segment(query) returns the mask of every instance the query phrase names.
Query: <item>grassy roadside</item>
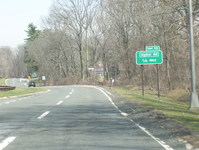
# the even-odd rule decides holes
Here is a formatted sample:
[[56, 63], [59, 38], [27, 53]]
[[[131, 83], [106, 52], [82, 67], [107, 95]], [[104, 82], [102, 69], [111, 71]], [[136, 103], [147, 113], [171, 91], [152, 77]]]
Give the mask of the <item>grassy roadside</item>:
[[157, 95], [153, 94], [147, 94], [146, 93], [144, 97], [142, 97], [141, 91], [135, 90], [134, 91], [132, 87], [113, 87], [112, 90], [116, 92], [123, 97], [128, 99], [134, 101], [145, 104], [164, 114], [166, 116], [174, 120], [185, 127], [190, 131], [192, 132], [192, 136], [188, 135], [184, 137], [180, 137], [185, 140], [189, 143], [195, 148], [199, 148], [199, 140], [198, 142], [199, 136], [199, 110], [189, 110], [189, 104], [185, 102], [178, 101], [161, 96], [158, 100]]
[[[2, 92], [4, 91], [0, 91], [0, 98], [6, 97], [17, 96], [29, 94], [35, 93], [39, 92], [46, 91], [46, 89], [40, 88], [17, 88], [14, 90], [8, 91]], [[7, 84], [5, 84], [5, 80], [4, 78], [0, 78], [0, 85], [3, 86]]]
[[188, 107], [189, 107], [188, 103], [182, 102], [181, 102], [164, 97], [160, 97], [160, 98], [158, 101], [157, 95], [151, 94], [145, 94], [144, 98], [143, 96], [142, 98], [141, 91], [136, 91], [131, 89], [133, 88], [129, 87], [115, 87], [112, 89], [122, 96], [131, 100], [137, 101], [143, 103], [144, 103], [155, 108], [157, 110], [161, 112], [165, 115], [182, 124], [186, 127], [195, 132], [199, 132], [199, 111], [195, 110], [189, 110]]
[[5, 79], [4, 78], [0, 78], [0, 86], [5, 86], [6, 84], [5, 83]]
[[0, 92], [0, 98], [6, 97], [17, 96], [29, 94], [35, 93], [39, 92], [46, 91], [46, 89], [38, 88], [17, 88], [14, 90], [2, 92]]

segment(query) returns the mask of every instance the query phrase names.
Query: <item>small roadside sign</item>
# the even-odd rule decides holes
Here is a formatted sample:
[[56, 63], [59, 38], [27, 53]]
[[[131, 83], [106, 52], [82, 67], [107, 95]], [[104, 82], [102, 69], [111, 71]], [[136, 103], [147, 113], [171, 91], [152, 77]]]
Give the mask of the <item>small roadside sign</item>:
[[146, 46], [146, 49], [144, 50], [149, 51], [160, 51], [160, 46]]
[[42, 80], [45, 81], [46, 80], [46, 76], [42, 76]]

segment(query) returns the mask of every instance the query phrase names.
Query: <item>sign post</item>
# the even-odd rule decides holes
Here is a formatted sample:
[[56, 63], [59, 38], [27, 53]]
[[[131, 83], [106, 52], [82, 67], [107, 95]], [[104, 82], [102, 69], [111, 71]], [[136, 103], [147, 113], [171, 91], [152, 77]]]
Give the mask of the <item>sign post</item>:
[[196, 75], [195, 62], [194, 45], [194, 40], [193, 27], [193, 23], [192, 6], [192, 0], [189, 0], [189, 25], [190, 45], [190, 49], [191, 65], [191, 85], [192, 89], [191, 98], [190, 105], [190, 109], [199, 109], [199, 103], [198, 94], [196, 88]]
[[160, 46], [146, 46], [145, 50], [147, 51], [137, 51], [135, 55], [136, 57], [136, 63], [137, 65], [141, 65], [142, 69], [142, 96], [144, 96], [144, 68], [143, 64], [144, 65], [156, 64], [157, 68], [157, 88], [158, 92], [157, 94], [159, 99], [160, 95], [160, 91], [159, 74], [159, 64], [162, 64], [163, 62], [163, 53], [160, 49]]
[[144, 96], [144, 65], [141, 65], [141, 69], [142, 79], [142, 96]]
[[42, 76], [42, 85], [45, 86], [46, 80], [46, 76]]
[[160, 87], [159, 74], [159, 66], [160, 65], [156, 64], [157, 68], [157, 86], [158, 94], [157, 92], [158, 98], [160, 98]]

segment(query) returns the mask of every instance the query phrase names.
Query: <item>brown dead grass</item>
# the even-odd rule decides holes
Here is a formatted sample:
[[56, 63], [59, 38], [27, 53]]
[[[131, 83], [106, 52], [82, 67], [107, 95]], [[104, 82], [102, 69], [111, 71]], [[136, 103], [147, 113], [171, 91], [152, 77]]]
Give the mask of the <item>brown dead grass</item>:
[[182, 89], [178, 89], [174, 90], [167, 92], [166, 97], [171, 98], [171, 99], [183, 102], [189, 102], [190, 100], [190, 96], [189, 98], [190, 94], [189, 91]]

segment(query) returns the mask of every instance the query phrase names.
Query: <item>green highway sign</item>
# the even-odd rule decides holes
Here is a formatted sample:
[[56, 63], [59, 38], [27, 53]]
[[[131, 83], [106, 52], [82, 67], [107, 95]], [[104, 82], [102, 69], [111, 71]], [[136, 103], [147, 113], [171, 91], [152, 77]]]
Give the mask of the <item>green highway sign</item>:
[[158, 51], [152, 50], [154, 51], [137, 51], [136, 54], [136, 64], [139, 65], [155, 64], [162, 64], [163, 62], [163, 55], [162, 51]]
[[146, 49], [144, 50], [149, 51], [160, 51], [160, 46], [146, 46]]

